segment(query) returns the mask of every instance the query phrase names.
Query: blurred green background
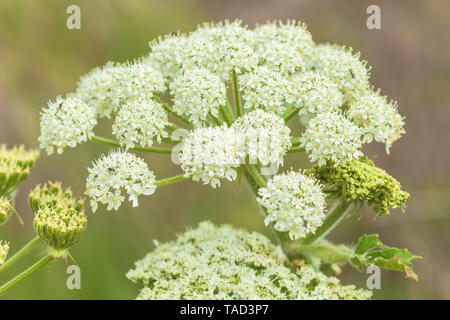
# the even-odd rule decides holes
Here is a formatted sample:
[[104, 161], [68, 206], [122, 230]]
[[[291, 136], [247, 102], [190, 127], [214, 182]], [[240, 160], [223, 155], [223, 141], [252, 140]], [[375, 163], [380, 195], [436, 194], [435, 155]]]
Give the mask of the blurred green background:
[[[450, 29], [450, 2], [445, 0], [415, 1], [410, 0], [380, 1], [382, 30], [367, 30], [366, 25], [366, 7], [374, 1], [324, 0], [309, 1], [291, 0], [215, 0], [88, 1], [42, 0], [0, 0], [0, 142], [36, 147], [39, 133], [39, 112], [49, 99], [74, 91], [78, 77], [108, 60], [123, 61], [148, 53], [148, 42], [157, 36], [178, 30], [187, 32], [203, 21], [241, 18], [249, 26], [269, 20], [291, 18], [306, 22], [316, 42], [333, 42], [353, 46], [372, 66], [372, 83], [391, 98], [398, 100], [401, 114], [405, 114], [407, 135], [394, 145], [389, 157], [381, 145], [368, 145], [364, 151], [375, 158], [376, 163], [400, 180], [411, 196], [406, 212], [396, 211], [389, 217], [374, 219], [373, 213], [367, 212], [361, 221], [348, 219], [332, 235], [333, 241], [354, 242], [362, 233], [377, 232], [385, 243], [399, 247], [406, 247], [423, 257], [415, 266], [421, 281], [415, 284], [397, 272], [382, 271], [381, 290], [374, 290], [375, 298], [396, 299], [450, 299], [450, 108], [449, 104], [450, 68], [448, 33]], [[174, 238], [176, 233], [203, 220], [210, 220], [218, 224], [227, 223], [263, 232], [271, 237], [245, 184], [226, 184], [216, 190], [190, 181], [159, 189], [152, 197], [141, 197], [139, 208], [133, 209], [126, 203], [118, 213], [103, 210], [89, 216], [88, 228], [81, 241], [71, 251], [81, 268], [82, 290], [68, 290], [66, 286], [65, 261], [58, 261], [40, 271], [1, 297], [7, 299], [130, 299], [136, 296], [138, 288], [125, 278], [125, 273], [153, 247], [152, 240], [166, 241]], [[22, 227], [14, 217], [0, 232], [0, 238], [11, 242], [12, 253], [33, 237], [32, 215], [27, 205], [27, 194], [34, 185], [49, 180], [59, 180], [79, 194], [84, 193], [84, 184], [89, 164], [108, 148], [90, 143], [66, 150], [62, 156], [42, 156], [29, 178], [20, 188], [17, 207], [26, 223]], [[159, 178], [180, 172], [164, 155], [143, 155]], [[67, 30], [66, 25], [66, 7], [77, 3], [81, 9], [81, 30]], [[343, 282], [364, 286], [368, 275], [346, 267], [341, 277]], [[39, 254], [38, 250], [16, 267], [23, 268]], [[290, 156], [286, 167], [300, 162], [295, 156]], [[2, 275], [0, 281], [5, 281], [8, 275]]]

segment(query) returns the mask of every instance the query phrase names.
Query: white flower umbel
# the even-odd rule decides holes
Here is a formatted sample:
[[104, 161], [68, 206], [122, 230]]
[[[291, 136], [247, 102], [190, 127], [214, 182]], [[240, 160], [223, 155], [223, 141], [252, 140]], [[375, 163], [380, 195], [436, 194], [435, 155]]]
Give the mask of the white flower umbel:
[[323, 73], [338, 85], [339, 88], [344, 95], [344, 103], [349, 103], [354, 101], [358, 97], [366, 91], [370, 89], [369, 79], [370, 75], [370, 68], [365, 61], [360, 60], [360, 53], [353, 54], [351, 48], [335, 45], [323, 44], [315, 47], [313, 51], [313, 55], [309, 61], [309, 67], [313, 70]]
[[55, 147], [58, 154], [62, 154], [64, 147], [74, 147], [78, 144], [86, 141], [93, 136], [93, 129], [97, 123], [96, 114], [95, 109], [87, 105], [79, 99], [73, 96], [69, 96], [65, 98], [58, 96], [54, 102], [49, 102], [48, 107], [43, 109], [41, 113], [41, 118], [40, 125], [41, 133], [38, 139], [41, 148], [46, 150], [47, 154], [53, 154]]
[[226, 21], [218, 23], [206, 23], [202, 25], [195, 31], [189, 34], [188, 38], [189, 48], [188, 58], [185, 62], [186, 66], [193, 65], [206, 68], [217, 75], [224, 81], [229, 80], [231, 71], [234, 71], [239, 74], [248, 69], [255, 66], [258, 62], [258, 58], [253, 49], [254, 41], [254, 33], [246, 28], [246, 26], [242, 26], [240, 21], [234, 21], [232, 22]]
[[368, 299], [371, 295], [370, 291], [363, 289], [357, 289], [353, 286], [343, 286], [336, 277], [329, 277], [307, 265], [293, 269], [288, 266], [288, 260], [280, 248], [275, 246], [263, 235], [255, 232], [251, 233], [228, 226], [217, 227], [208, 222], [202, 222], [198, 227], [179, 234], [176, 240], [168, 243], [157, 244], [156, 248], [135, 264], [135, 268], [126, 273], [129, 279], [145, 286], [137, 298], [150, 300], [161, 299], [186, 299], [190, 300], [205, 299], [231, 300], [266, 299], [272, 300], [301, 299]]
[[305, 148], [309, 155], [310, 160], [313, 162], [317, 161], [319, 166], [325, 165], [329, 161], [333, 162], [336, 166], [341, 162], [358, 158], [364, 154], [359, 149], [362, 144], [361, 138], [362, 130], [341, 114], [333, 112], [319, 114], [311, 120], [309, 122], [306, 129], [301, 138], [301, 145]]
[[299, 115], [305, 115], [310, 114], [314, 115], [320, 113], [338, 111], [343, 104], [343, 95], [339, 90], [337, 84], [323, 74], [316, 72], [307, 72], [294, 75], [291, 79], [291, 89], [288, 101], [296, 107], [300, 107]]
[[266, 188], [260, 188], [259, 193], [260, 197], [256, 199], [262, 206], [266, 208], [267, 215], [265, 221], [266, 226], [274, 222], [274, 228], [280, 232], [289, 232], [290, 239], [296, 239], [304, 237], [310, 232], [314, 233], [317, 228], [321, 226], [325, 217], [325, 208], [326, 206], [325, 195], [322, 191], [322, 186], [314, 177], [304, 175], [300, 172], [291, 171], [291, 172], [280, 174], [275, 176], [268, 181]]
[[362, 128], [364, 132], [363, 137], [363, 143], [369, 143], [374, 140], [386, 144], [386, 152], [389, 153], [389, 149], [393, 143], [401, 137], [406, 132], [403, 128], [404, 124], [404, 118], [398, 112], [398, 107], [395, 101], [388, 102], [386, 96], [381, 96], [378, 90], [377, 92], [371, 92], [362, 96], [354, 103], [350, 105], [346, 115], [355, 123]]
[[290, 82], [279, 72], [275, 71], [271, 71], [266, 67], [256, 67], [251, 71], [243, 75], [239, 79], [239, 83], [241, 87], [242, 95], [245, 102], [244, 108], [260, 108], [274, 112], [280, 115], [284, 113], [286, 100], [290, 91]]
[[311, 56], [314, 44], [311, 35], [307, 30], [304, 24], [293, 21], [289, 21], [286, 23], [270, 23], [259, 26], [255, 29], [255, 50], [260, 58], [262, 64], [268, 67], [269, 69], [278, 71], [284, 74], [288, 74], [298, 71], [304, 71], [307, 59]]
[[117, 64], [109, 62], [103, 67], [96, 68], [87, 74], [81, 77], [76, 91], [76, 95], [88, 104], [96, 109], [99, 117], [105, 117], [109, 118], [114, 115], [125, 102], [140, 97], [152, 98], [154, 92], [164, 91], [166, 87], [162, 73], [146, 60], [131, 63]]
[[193, 130], [188, 136], [184, 138], [183, 143], [179, 152], [179, 158], [181, 163], [181, 167], [184, 172], [186, 177], [191, 177], [195, 182], [200, 180], [205, 184], [211, 184], [212, 187], [220, 186], [220, 179], [225, 178], [231, 181], [235, 180], [237, 176], [236, 168], [239, 166], [244, 155], [242, 151], [240, 137], [233, 129], [229, 128], [225, 125], [214, 127], [200, 127]]
[[98, 202], [108, 205], [107, 210], [117, 210], [125, 199], [124, 194], [128, 194], [128, 199], [134, 206], [138, 206], [138, 196], [143, 195], [149, 195], [153, 194], [156, 188], [154, 174], [143, 160], [128, 152], [119, 150], [110, 152], [107, 156], [103, 155], [93, 165], [93, 167], [88, 169], [89, 173], [86, 184], [87, 188], [87, 193], [90, 197], [92, 210], [95, 212], [98, 206]]
[[168, 133], [165, 131], [165, 127], [169, 124], [167, 114], [161, 104], [151, 99], [141, 98], [140, 99], [132, 100], [124, 104], [119, 111], [112, 127], [112, 131], [121, 145], [127, 149], [134, 148], [136, 144], [143, 146], [152, 146], [154, 138], [160, 143], [162, 138], [168, 137]]
[[170, 85], [171, 94], [173, 95], [173, 110], [180, 115], [187, 115], [192, 122], [196, 125], [201, 124], [202, 121], [206, 120], [209, 114], [219, 118], [219, 107], [226, 104], [226, 89], [224, 84], [219, 77], [204, 68], [199, 68], [195, 67], [188, 69], [184, 69], [175, 79]]
[[243, 138], [245, 151], [245, 155], [248, 156], [251, 163], [258, 161], [263, 165], [276, 164], [283, 165], [283, 159], [290, 147], [292, 146], [290, 136], [290, 128], [286, 126], [283, 119], [271, 112], [267, 112], [260, 109], [255, 110], [246, 114], [240, 118], [238, 118], [231, 128], [235, 130], [241, 137], [241, 142]]
[[161, 71], [164, 77], [169, 80], [173, 80], [180, 70], [187, 57], [188, 47], [190, 45], [186, 36], [179, 34], [170, 34], [156, 39], [150, 43], [150, 53], [145, 60], [150, 64], [154, 66]]

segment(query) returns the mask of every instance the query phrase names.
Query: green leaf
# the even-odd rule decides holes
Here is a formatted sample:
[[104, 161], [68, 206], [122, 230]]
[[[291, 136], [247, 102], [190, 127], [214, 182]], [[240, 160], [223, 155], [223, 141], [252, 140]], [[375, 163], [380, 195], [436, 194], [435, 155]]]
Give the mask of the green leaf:
[[377, 234], [371, 234], [369, 235], [364, 235], [360, 238], [353, 255], [350, 260], [350, 263], [355, 267], [361, 270], [363, 266], [374, 265], [387, 269], [404, 272], [406, 277], [418, 282], [418, 276], [413, 271], [413, 266], [412, 261], [416, 259], [420, 259], [421, 257], [413, 254], [406, 249], [400, 249], [387, 246], [380, 241]]

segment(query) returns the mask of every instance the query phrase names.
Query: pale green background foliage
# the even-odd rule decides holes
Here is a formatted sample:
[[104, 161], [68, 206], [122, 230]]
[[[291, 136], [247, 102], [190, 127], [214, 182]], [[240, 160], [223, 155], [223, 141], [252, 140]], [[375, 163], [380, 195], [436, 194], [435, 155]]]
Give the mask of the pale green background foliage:
[[[449, 45], [446, 32], [450, 27], [450, 3], [445, 0], [420, 1], [414, 0], [380, 1], [383, 30], [367, 30], [366, 23], [368, 1], [352, 0], [331, 1], [265, 0], [223, 0], [82, 1], [48, 0], [0, 0], [0, 141], [8, 144], [23, 143], [30, 147], [36, 147], [39, 133], [39, 110], [58, 95], [73, 91], [79, 76], [109, 60], [123, 61], [148, 53], [148, 42], [156, 36], [178, 30], [187, 31], [204, 21], [241, 18], [250, 26], [267, 20], [292, 18], [306, 22], [316, 42], [335, 42], [352, 46], [372, 65], [372, 82], [391, 98], [398, 100], [400, 112], [406, 116], [406, 135], [393, 146], [390, 157], [386, 155], [382, 144], [366, 146], [364, 152], [375, 157], [375, 162], [399, 180], [411, 196], [405, 214], [397, 210], [390, 216], [373, 220], [374, 213], [367, 212], [359, 224], [353, 218], [343, 223], [332, 237], [339, 242], [354, 241], [363, 233], [379, 233], [384, 242], [394, 246], [405, 248], [424, 257], [414, 265], [421, 282], [415, 284], [396, 272], [382, 271], [382, 290], [374, 292], [374, 298], [450, 298], [450, 166], [449, 94], [450, 76]], [[174, 234], [207, 219], [217, 224], [226, 223], [270, 234], [263, 224], [263, 219], [245, 186], [223, 182], [223, 186], [215, 191], [198, 183], [186, 182], [158, 190], [153, 196], [140, 198], [140, 207], [133, 210], [128, 203], [120, 207], [120, 214], [100, 212], [88, 216], [88, 227], [80, 242], [71, 251], [82, 270], [82, 289], [70, 291], [65, 286], [66, 278], [64, 261], [57, 261], [18, 286], [1, 298], [127, 299], [136, 297], [138, 287], [125, 278], [125, 273], [153, 247], [152, 240], [166, 241], [174, 238]], [[72, 186], [76, 194], [82, 195], [89, 164], [108, 148], [91, 143], [82, 145], [76, 149], [67, 149], [62, 156], [42, 156], [28, 179], [19, 190], [18, 207], [26, 223], [22, 227], [14, 217], [0, 232], [0, 239], [11, 241], [11, 253], [34, 237], [32, 214], [27, 205], [27, 194], [35, 184], [50, 180], [61, 180], [65, 186]], [[146, 155], [147, 161], [161, 177], [179, 173], [178, 169], [167, 161], [167, 155]], [[79, 4], [82, 12], [82, 29], [69, 31], [66, 27], [66, 7], [71, 4]], [[364, 286], [367, 275], [346, 266], [342, 275], [343, 282]], [[290, 168], [295, 156], [289, 155], [285, 167]], [[100, 133], [105, 132], [110, 123], [95, 129]], [[31, 256], [18, 267], [23, 267], [32, 260]], [[9, 277], [2, 275], [1, 281]]]

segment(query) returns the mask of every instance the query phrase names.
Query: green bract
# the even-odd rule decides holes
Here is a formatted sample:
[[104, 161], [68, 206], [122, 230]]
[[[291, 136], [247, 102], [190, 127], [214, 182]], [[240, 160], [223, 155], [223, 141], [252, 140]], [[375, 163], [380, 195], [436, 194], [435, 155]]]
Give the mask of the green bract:
[[385, 171], [375, 165], [373, 161], [365, 157], [363, 157], [358, 160], [354, 160], [341, 164], [337, 167], [330, 165], [320, 167], [316, 165], [305, 172], [313, 174], [317, 177], [324, 183], [328, 185], [330, 189], [335, 190], [342, 194], [348, 200], [354, 200], [360, 202], [366, 202], [375, 211], [378, 216], [385, 215], [389, 215], [389, 209], [400, 207], [404, 209], [405, 203], [409, 197], [408, 193], [402, 190], [399, 182]]
[[228, 226], [216, 227], [208, 222], [202, 222], [197, 229], [189, 230], [178, 236], [176, 241], [158, 245], [155, 250], [136, 263], [135, 269], [128, 272], [127, 278], [145, 285], [137, 299], [366, 299], [371, 297], [371, 291], [356, 288], [352, 286], [341, 286], [337, 278], [328, 277], [309, 266], [298, 267], [295, 271], [289, 268], [288, 261], [279, 247], [274, 246], [265, 236], [255, 232], [251, 233]]
[[15, 146], [11, 149], [7, 149], [5, 145], [0, 145], [0, 196], [4, 196], [9, 194], [16, 190], [20, 183], [25, 180], [33, 166], [39, 157], [39, 150], [27, 150], [22, 146]]
[[50, 185], [38, 186], [30, 193], [29, 198], [30, 206], [35, 215], [33, 224], [35, 229], [39, 236], [43, 240], [53, 249], [57, 252], [62, 251], [67, 248], [78, 242], [87, 224], [87, 220], [83, 208], [83, 201], [73, 197], [70, 189], [63, 190], [60, 183], [55, 183], [49, 182]]

